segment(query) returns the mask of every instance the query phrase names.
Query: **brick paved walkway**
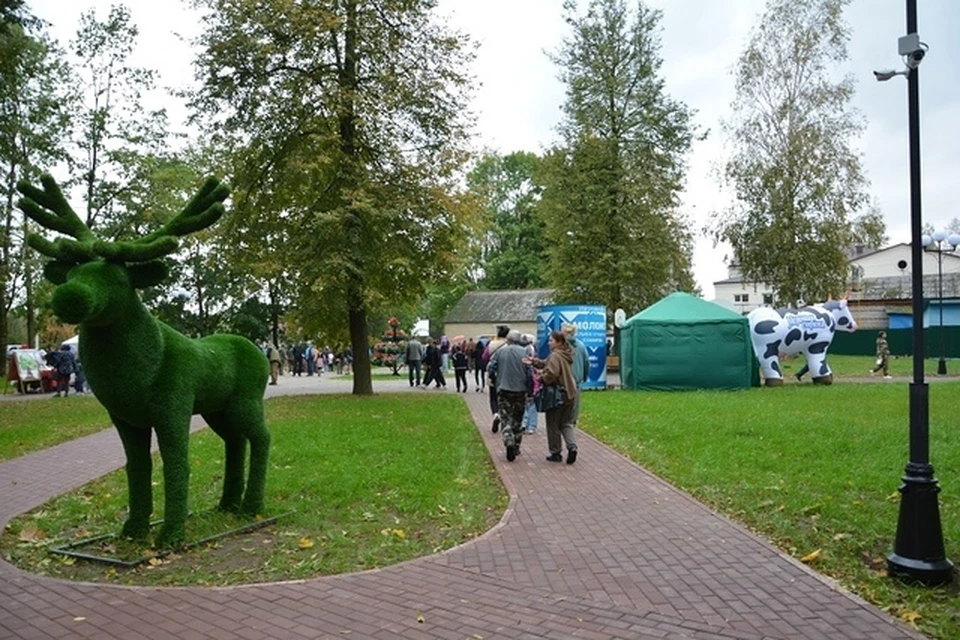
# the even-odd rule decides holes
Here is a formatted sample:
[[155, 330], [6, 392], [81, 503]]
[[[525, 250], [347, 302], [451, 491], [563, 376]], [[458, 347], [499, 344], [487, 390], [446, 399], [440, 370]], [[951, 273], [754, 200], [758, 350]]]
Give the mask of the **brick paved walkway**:
[[[874, 607], [839, 590], [794, 560], [582, 433], [576, 465], [547, 463], [544, 431], [525, 438], [521, 457], [507, 464], [498, 435], [490, 434], [487, 396], [472, 392], [463, 395], [512, 499], [501, 523], [476, 540], [441, 554], [374, 571], [298, 582], [226, 588], [133, 588], [70, 583], [28, 575], [0, 561], [0, 638], [218, 639], [339, 638], [659, 638], [781, 638], [864, 639], [920, 637]], [[124, 464], [117, 435], [111, 430], [0, 464], [0, 523]], [[270, 392], [350, 391], [348, 383], [285, 380]], [[376, 382], [377, 392], [409, 390], [406, 384]]]

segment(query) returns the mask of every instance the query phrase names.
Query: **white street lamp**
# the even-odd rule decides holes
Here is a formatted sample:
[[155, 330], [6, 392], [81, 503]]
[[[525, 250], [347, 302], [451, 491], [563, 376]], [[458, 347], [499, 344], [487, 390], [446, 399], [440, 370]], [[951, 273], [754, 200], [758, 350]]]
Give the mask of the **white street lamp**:
[[924, 234], [921, 239], [921, 243], [925, 252], [936, 254], [938, 265], [938, 286], [940, 354], [937, 374], [942, 376], [947, 374], [945, 355], [943, 321], [943, 282], [942, 271], [943, 253], [955, 253], [960, 246], [960, 234], [953, 233], [948, 236], [945, 231], [937, 231], [931, 236]]

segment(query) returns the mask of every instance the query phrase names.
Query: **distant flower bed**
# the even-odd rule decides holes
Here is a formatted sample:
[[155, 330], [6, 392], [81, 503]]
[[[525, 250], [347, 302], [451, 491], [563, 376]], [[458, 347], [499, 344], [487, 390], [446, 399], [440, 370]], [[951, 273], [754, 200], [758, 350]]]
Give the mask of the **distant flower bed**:
[[402, 355], [405, 350], [405, 343], [400, 342], [396, 343], [390, 342], [377, 342], [373, 347], [373, 351], [371, 361], [376, 366], [384, 366], [396, 369], [403, 365], [403, 360]]

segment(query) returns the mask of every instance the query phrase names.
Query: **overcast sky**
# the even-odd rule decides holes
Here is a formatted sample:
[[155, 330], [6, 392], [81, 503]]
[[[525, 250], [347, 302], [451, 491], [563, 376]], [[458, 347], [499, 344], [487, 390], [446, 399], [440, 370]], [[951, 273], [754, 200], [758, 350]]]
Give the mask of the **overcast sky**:
[[[692, 148], [683, 206], [695, 235], [694, 274], [707, 300], [713, 297], [712, 282], [726, 277], [726, 247], [716, 247], [699, 232], [712, 214], [729, 203], [713, 175], [725, 155], [727, 143], [718, 123], [729, 116], [733, 92], [732, 68], [765, 4], [764, 0], [647, 0], [647, 5], [662, 10], [662, 59], [667, 92], [696, 111], [695, 122], [710, 135]], [[476, 146], [506, 153], [521, 150], [539, 152], [553, 144], [565, 90], [545, 52], [555, 52], [568, 31], [561, 14], [562, 0], [440, 0], [440, 9], [456, 27], [472, 36], [480, 45], [474, 71], [479, 84], [473, 108], [477, 117]], [[882, 84], [873, 80], [873, 69], [901, 68], [896, 39], [905, 33], [905, 0], [854, 0], [844, 16], [851, 29], [848, 60], [837, 63], [837, 77], [852, 73], [858, 82], [854, 105], [866, 117], [867, 129], [858, 143], [873, 196], [885, 219], [891, 243], [910, 242], [909, 180], [906, 81], [900, 76]], [[919, 0], [918, 34], [931, 48], [920, 69], [923, 196], [923, 220], [939, 230], [960, 214], [955, 207], [960, 162], [960, 0]], [[133, 63], [160, 71], [165, 86], [179, 86], [192, 78], [191, 51], [175, 34], [194, 35], [198, 28], [184, 4], [135, 1], [127, 3], [141, 32]], [[111, 0], [27, 0], [33, 13], [53, 23], [52, 34], [64, 44], [74, 35], [79, 14], [95, 6], [101, 19], [106, 17]], [[163, 99], [175, 122], [185, 114], [173, 98]]]

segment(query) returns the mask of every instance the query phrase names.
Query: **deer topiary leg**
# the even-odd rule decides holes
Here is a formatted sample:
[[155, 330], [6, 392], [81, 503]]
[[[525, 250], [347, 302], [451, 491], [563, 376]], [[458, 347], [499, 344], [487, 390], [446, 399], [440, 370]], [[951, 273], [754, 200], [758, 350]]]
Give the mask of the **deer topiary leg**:
[[112, 415], [111, 418], [121, 438], [127, 461], [125, 467], [128, 485], [128, 502], [129, 510], [128, 517], [122, 528], [122, 535], [140, 540], [145, 540], [149, 536], [150, 516], [152, 509], [152, 460], [150, 451], [151, 443], [151, 429], [134, 427]]
[[158, 547], [175, 547], [185, 540], [185, 525], [188, 509], [189, 475], [190, 471], [188, 458], [189, 440], [189, 424], [190, 418], [189, 414], [183, 417], [167, 418], [156, 425], [158, 443], [163, 464], [163, 470], [165, 494], [164, 523], [155, 541]]
[[236, 513], [241, 511], [241, 505], [244, 489], [244, 470], [246, 451], [246, 440], [230, 421], [229, 417], [223, 412], [203, 414], [204, 419], [213, 431], [224, 441], [225, 451], [225, 465], [222, 495], [218, 508], [222, 510]]
[[250, 467], [248, 480], [242, 508], [244, 512], [251, 514], [262, 514], [264, 510], [265, 487], [270, 445], [270, 435], [265, 425], [249, 436], [250, 448]]
[[231, 409], [235, 425], [250, 444], [250, 467], [242, 507], [243, 512], [253, 515], [264, 513], [264, 501], [270, 442], [270, 434], [264, 420], [262, 395], [246, 402], [238, 403]]

